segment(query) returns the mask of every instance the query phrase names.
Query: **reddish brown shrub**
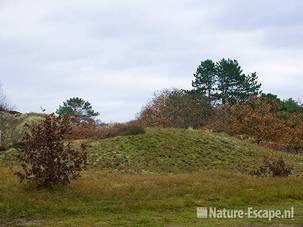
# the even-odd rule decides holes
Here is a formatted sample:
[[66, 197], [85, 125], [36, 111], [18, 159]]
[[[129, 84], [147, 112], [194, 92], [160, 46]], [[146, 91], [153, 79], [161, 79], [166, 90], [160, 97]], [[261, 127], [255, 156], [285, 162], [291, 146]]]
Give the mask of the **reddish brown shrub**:
[[256, 97], [253, 97], [245, 103], [240, 103], [230, 106], [231, 105], [226, 105], [216, 108], [215, 113], [210, 122], [209, 127], [217, 131], [223, 131], [233, 135], [247, 135], [253, 138], [257, 143], [270, 142], [278, 142], [284, 134], [285, 126], [282, 121], [273, 114], [271, 110], [271, 106], [269, 102], [264, 101]]
[[84, 121], [80, 123], [73, 123], [72, 126], [71, 132], [68, 136], [68, 139], [83, 139], [98, 138], [102, 138], [102, 136], [100, 130], [98, 130], [97, 126], [95, 123], [95, 121], [91, 120], [93, 121]]
[[288, 151], [298, 153], [302, 153], [303, 151], [303, 113], [293, 113], [289, 118], [286, 123], [288, 128], [287, 133], [285, 133], [284, 138], [285, 143]]
[[86, 146], [82, 144], [80, 149], [74, 149], [70, 143], [65, 141], [66, 137], [71, 132], [71, 123], [69, 118], [65, 116], [61, 117], [57, 117], [53, 115], [49, 115], [37, 125], [27, 125], [28, 129], [26, 132], [22, 142], [22, 146], [18, 150], [17, 158], [23, 170], [16, 172], [16, 175], [20, 178], [21, 182], [25, 180], [36, 183], [39, 186], [45, 186], [59, 184], [65, 184], [69, 183], [71, 179], [75, 179], [80, 176], [80, 172], [86, 168], [87, 162]]
[[240, 123], [242, 118], [244, 118], [245, 113], [236, 111], [236, 108], [233, 107], [228, 105], [224, 105], [214, 108], [214, 113], [210, 118], [208, 123], [207, 126], [208, 127], [215, 131], [221, 132], [225, 132], [232, 135], [236, 135], [240, 134], [241, 130], [241, 126], [242, 127]]

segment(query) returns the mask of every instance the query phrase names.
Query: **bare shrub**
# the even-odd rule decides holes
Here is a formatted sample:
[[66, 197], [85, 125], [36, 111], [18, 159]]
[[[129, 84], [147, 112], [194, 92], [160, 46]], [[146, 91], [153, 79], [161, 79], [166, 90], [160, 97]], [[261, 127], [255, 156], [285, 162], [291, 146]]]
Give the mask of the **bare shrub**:
[[26, 125], [28, 128], [23, 139], [22, 145], [18, 150], [17, 158], [22, 167], [21, 171], [16, 172], [16, 174], [22, 182], [24, 180], [35, 183], [39, 186], [45, 186], [70, 183], [70, 179], [75, 179], [80, 176], [80, 172], [86, 168], [87, 162], [86, 146], [82, 144], [80, 149], [76, 149], [72, 147], [71, 143], [65, 141], [66, 136], [70, 133], [71, 129], [70, 119], [67, 116], [57, 117], [53, 115], [49, 115], [42, 121], [36, 125]]
[[3, 91], [1, 84], [1, 81], [0, 83], [0, 111], [9, 111], [11, 109], [10, 105], [9, 105], [6, 97]]
[[157, 94], [155, 94], [154, 98], [144, 107], [139, 116], [138, 120], [146, 127], [165, 127], [184, 128], [191, 127], [196, 128], [201, 127], [205, 125], [212, 111], [212, 108], [206, 98], [197, 92], [173, 89], [174, 90], [164, 90]]

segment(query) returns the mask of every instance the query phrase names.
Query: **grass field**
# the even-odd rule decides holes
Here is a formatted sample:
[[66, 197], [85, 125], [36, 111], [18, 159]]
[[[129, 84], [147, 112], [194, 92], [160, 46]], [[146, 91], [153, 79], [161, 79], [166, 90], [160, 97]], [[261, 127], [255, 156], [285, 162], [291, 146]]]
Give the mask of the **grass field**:
[[[300, 226], [303, 222], [303, 193], [302, 156], [285, 154], [274, 152], [234, 138], [221, 134], [210, 133], [196, 130], [154, 129], [148, 129], [145, 135], [118, 137], [100, 141], [90, 142], [92, 146], [89, 150], [90, 158], [90, 168], [84, 172], [82, 178], [65, 187], [58, 187], [50, 189], [34, 189], [30, 185], [20, 184], [12, 173], [8, 166], [13, 164], [10, 160], [13, 150], [2, 153], [0, 157], [2, 167], [0, 167], [0, 225], [7, 226], [25, 225], [30, 226], [38, 225], [49, 226], [261, 226], [265, 225], [278, 226]], [[275, 220], [271, 222], [261, 219], [246, 219], [228, 220], [196, 219], [196, 206], [207, 207], [211, 206], [221, 208], [245, 209], [249, 206], [260, 209], [287, 209], [293, 206], [295, 210], [295, 220]], [[295, 174], [288, 178], [258, 178], [247, 175], [248, 171], [261, 163], [265, 155], [283, 156], [285, 160], [293, 166]]]

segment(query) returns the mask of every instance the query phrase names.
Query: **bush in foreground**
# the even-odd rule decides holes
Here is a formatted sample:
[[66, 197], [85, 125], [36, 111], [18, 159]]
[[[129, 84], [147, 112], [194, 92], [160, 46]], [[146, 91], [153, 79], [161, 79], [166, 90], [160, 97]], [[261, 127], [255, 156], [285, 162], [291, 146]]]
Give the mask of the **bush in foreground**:
[[75, 179], [80, 176], [80, 172], [86, 168], [87, 162], [86, 146], [82, 144], [80, 149], [74, 149], [69, 142], [65, 142], [65, 138], [71, 132], [71, 123], [69, 118], [65, 116], [57, 117], [53, 115], [49, 115], [37, 125], [26, 125], [27, 130], [23, 139], [22, 145], [18, 150], [17, 158], [21, 165], [22, 170], [15, 173], [20, 178], [21, 182], [25, 180], [31, 182], [35, 183], [39, 186], [45, 186], [70, 183], [70, 179]]

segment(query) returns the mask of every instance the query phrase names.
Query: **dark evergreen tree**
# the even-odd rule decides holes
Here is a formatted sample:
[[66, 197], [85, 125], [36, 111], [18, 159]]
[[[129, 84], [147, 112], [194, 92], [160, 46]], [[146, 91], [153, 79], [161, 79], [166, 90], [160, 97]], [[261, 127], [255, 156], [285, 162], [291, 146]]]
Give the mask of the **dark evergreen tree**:
[[194, 75], [195, 79], [196, 80], [192, 81], [192, 85], [196, 90], [197, 91], [205, 96], [209, 99], [209, 102], [213, 101], [215, 97], [214, 96], [215, 87], [216, 79], [216, 68], [215, 63], [211, 60], [207, 59], [209, 60], [202, 61], [200, 65], [198, 67], [195, 74]]
[[192, 83], [192, 85], [195, 89], [197, 91], [208, 97], [210, 101], [213, 101], [224, 104], [228, 103], [231, 104], [244, 101], [249, 97], [253, 95], [260, 95], [260, 90], [261, 84], [256, 80], [258, 79], [256, 73], [253, 73], [249, 75], [245, 75], [242, 70], [240, 65], [236, 60], [228, 59], [221, 59], [218, 63], [214, 63], [210, 60], [202, 61], [200, 65], [197, 70], [196, 74], [194, 74], [195, 79]]
[[227, 59], [223, 59], [216, 63], [217, 75], [217, 88], [216, 97], [222, 104], [229, 103], [233, 103], [237, 102], [242, 94], [244, 86], [243, 85], [245, 82], [245, 75], [244, 75], [240, 66], [236, 60]]
[[246, 96], [243, 97], [245, 98], [249, 97], [247, 96], [260, 95], [261, 93], [260, 89], [261, 87], [261, 83], [258, 82], [258, 77], [256, 73], [257, 72], [255, 72], [250, 75], [247, 75], [246, 78], [244, 85], [244, 91]]

